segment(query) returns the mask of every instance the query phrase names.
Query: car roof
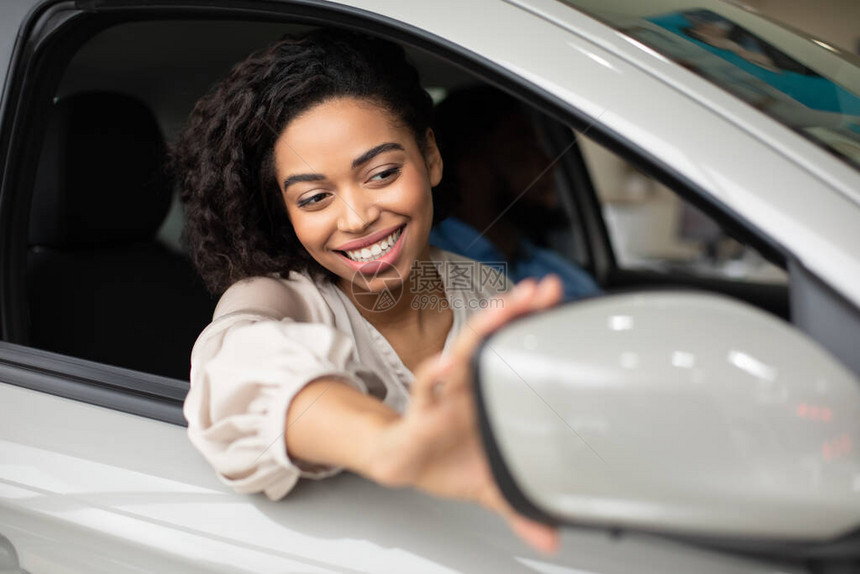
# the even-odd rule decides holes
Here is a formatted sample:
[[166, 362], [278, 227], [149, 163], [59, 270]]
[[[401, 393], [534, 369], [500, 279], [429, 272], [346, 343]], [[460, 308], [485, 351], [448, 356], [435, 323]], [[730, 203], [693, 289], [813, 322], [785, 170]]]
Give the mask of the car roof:
[[[748, 105], [737, 106], [739, 98], [724, 89], [713, 89], [716, 84], [692, 73], [687, 68], [672, 61], [668, 50], [656, 48], [654, 43], [645, 46], [639, 39], [619, 31], [624, 28], [659, 28], [651, 23], [683, 14], [704, 13], [731, 21], [804, 66], [808, 66], [847, 89], [845, 95], [856, 101], [860, 90], [860, 59], [804, 33], [766, 19], [746, 8], [718, 0], [699, 1], [685, 0], [652, 0], [632, 3], [621, 0], [511, 0], [516, 4], [620, 56], [680, 91], [701, 101], [730, 120], [747, 127], [772, 145], [790, 153], [796, 161], [815, 173], [853, 201], [860, 204], [860, 189], [856, 186], [859, 170], [835, 159], [833, 155], [810, 147], [802, 136], [785, 137], [785, 130], [771, 130], [773, 122], [762, 113]], [[797, 104], [792, 98], [783, 97], [790, 103], [814, 116], [815, 112]], [[731, 81], [740, 83], [757, 78], [734, 75]], [[751, 86], [758, 91], [763, 81]], [[773, 89], [779, 97], [784, 94]]]

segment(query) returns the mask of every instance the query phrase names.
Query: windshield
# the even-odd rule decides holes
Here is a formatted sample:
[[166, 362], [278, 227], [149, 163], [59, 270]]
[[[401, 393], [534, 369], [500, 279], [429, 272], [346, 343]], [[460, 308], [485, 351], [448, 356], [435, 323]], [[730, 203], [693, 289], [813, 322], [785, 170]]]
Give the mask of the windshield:
[[700, 1], [695, 4], [681, 0], [655, 0], [636, 2], [617, 0], [561, 0], [600, 20], [738, 97], [827, 150], [855, 168], [860, 169], [860, 67], [856, 58], [845, 52], [732, 5], [713, 1]]

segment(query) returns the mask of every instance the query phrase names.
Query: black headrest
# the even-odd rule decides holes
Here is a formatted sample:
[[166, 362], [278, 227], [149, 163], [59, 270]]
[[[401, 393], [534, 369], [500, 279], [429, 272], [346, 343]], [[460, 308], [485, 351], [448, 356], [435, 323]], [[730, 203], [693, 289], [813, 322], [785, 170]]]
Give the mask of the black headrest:
[[154, 116], [146, 106], [134, 98], [116, 93], [94, 92], [73, 95], [59, 100], [52, 107], [36, 180], [30, 220], [30, 244], [55, 247], [148, 240], [153, 237], [163, 221], [170, 206], [171, 188], [165, 172], [166, 145]]

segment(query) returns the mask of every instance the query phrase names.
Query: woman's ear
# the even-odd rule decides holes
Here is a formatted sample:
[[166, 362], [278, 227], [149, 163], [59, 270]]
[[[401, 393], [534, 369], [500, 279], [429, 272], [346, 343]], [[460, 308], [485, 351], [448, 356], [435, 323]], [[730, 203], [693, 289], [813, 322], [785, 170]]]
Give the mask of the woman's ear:
[[424, 155], [430, 181], [431, 187], [437, 186], [441, 180], [443, 172], [443, 161], [436, 142], [434, 133], [432, 129], [428, 127], [425, 138], [425, 148]]

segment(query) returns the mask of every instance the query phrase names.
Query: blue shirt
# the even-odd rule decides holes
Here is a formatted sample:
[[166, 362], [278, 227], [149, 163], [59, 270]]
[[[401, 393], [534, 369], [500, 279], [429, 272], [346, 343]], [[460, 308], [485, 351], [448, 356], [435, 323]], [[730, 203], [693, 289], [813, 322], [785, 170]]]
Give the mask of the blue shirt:
[[562, 281], [565, 299], [569, 300], [600, 294], [601, 290], [591, 276], [578, 266], [552, 251], [538, 246], [524, 238], [520, 240], [517, 259], [508, 264], [502, 252], [474, 228], [454, 217], [449, 217], [431, 229], [430, 243], [444, 250], [459, 254], [496, 268], [506, 273], [508, 277], [516, 282], [528, 277], [541, 278], [551, 273], [558, 275]]

